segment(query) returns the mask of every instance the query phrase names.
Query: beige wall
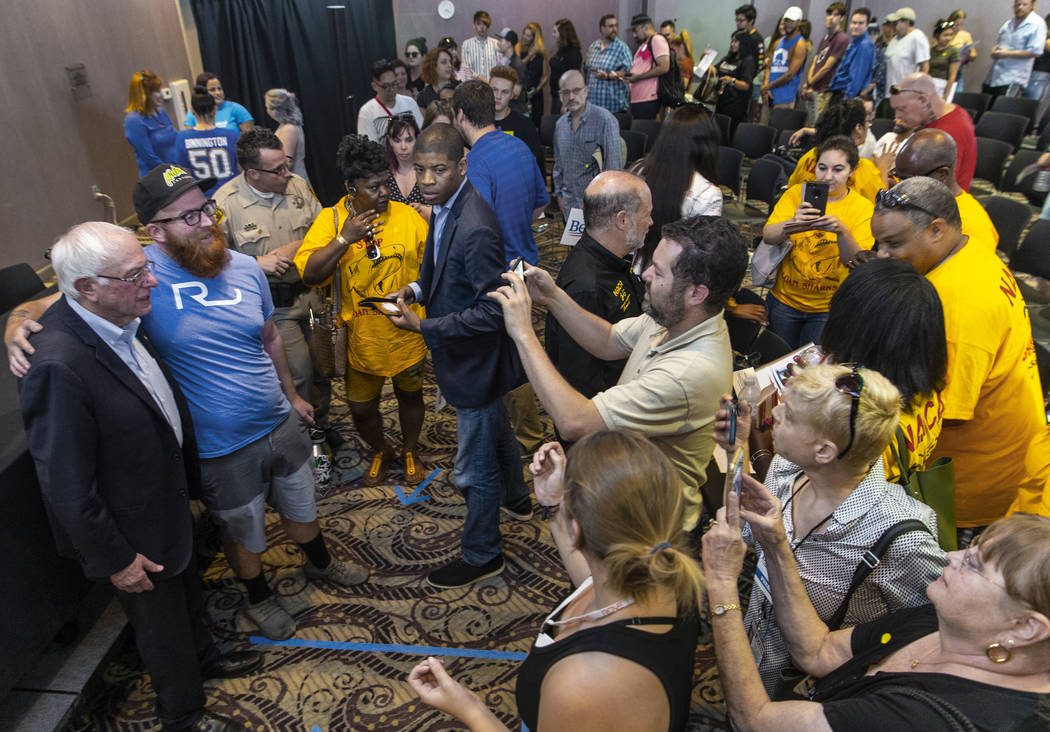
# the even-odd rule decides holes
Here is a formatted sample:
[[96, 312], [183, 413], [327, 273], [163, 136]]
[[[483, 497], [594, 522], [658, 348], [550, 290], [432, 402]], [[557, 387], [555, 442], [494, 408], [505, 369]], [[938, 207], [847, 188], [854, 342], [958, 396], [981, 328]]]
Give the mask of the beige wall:
[[[0, 266], [25, 261], [36, 268], [45, 264], [43, 253], [63, 231], [79, 221], [104, 218], [103, 207], [91, 194], [93, 183], [116, 200], [119, 219], [132, 214], [131, 193], [138, 174], [133, 150], [123, 137], [123, 119], [129, 79], [134, 72], [149, 67], [166, 81], [189, 77], [191, 69], [175, 0], [37, 0], [8, 4], [0, 33], [0, 98], [4, 99], [0, 128], [0, 159], [4, 163], [0, 186], [0, 218], [3, 222]], [[66, 78], [65, 65], [84, 63], [92, 94], [90, 98], [74, 101]]]

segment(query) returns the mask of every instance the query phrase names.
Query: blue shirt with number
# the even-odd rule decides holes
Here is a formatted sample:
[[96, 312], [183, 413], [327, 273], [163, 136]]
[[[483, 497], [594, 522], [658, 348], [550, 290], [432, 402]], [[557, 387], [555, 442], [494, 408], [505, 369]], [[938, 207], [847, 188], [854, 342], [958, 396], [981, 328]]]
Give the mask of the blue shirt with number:
[[198, 180], [210, 177], [216, 177], [218, 182], [204, 193], [209, 198], [217, 188], [239, 174], [236, 155], [236, 143], [240, 133], [236, 130], [217, 128], [202, 130], [191, 128], [178, 133], [174, 146], [174, 162], [192, 173]]

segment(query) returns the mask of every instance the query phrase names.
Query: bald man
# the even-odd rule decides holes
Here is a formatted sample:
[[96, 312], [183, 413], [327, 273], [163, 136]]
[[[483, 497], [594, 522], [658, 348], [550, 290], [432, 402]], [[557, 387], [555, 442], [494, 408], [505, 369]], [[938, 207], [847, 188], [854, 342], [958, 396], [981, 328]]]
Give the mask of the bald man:
[[[610, 111], [588, 102], [586, 82], [578, 70], [569, 70], [561, 76], [559, 92], [564, 113], [557, 121], [554, 138], [554, 150], [555, 160], [552, 175], [555, 194], [563, 213], [567, 215], [572, 208], [582, 208], [585, 188], [602, 170], [618, 170], [622, 168], [622, 161], [618, 121]], [[601, 165], [594, 155], [600, 153]]]
[[928, 74], [917, 72], [906, 77], [891, 89], [891, 104], [896, 117], [907, 127], [936, 129], [944, 131], [954, 139], [957, 147], [957, 157], [955, 169], [955, 180], [963, 190], [968, 191], [973, 177], [977, 155], [974, 128], [970, 115], [962, 108], [950, 103], [944, 102], [938, 93], [932, 79]]
[[[556, 283], [571, 299], [585, 310], [611, 323], [641, 315], [644, 287], [639, 277], [632, 270], [629, 258], [643, 243], [651, 223], [652, 201], [650, 190], [643, 179], [623, 171], [607, 171], [595, 178], [586, 188], [583, 203], [585, 231], [564, 262]], [[616, 385], [626, 363], [626, 359], [606, 360], [595, 357], [573, 339], [552, 314], [548, 312], [545, 335], [545, 349], [553, 364], [569, 384], [587, 398]]]
[[895, 163], [895, 175], [900, 181], [919, 176], [928, 176], [941, 182], [954, 194], [960, 215], [962, 234], [975, 242], [994, 251], [998, 245], [999, 235], [985, 209], [974, 197], [959, 186], [955, 177], [957, 146], [952, 137], [943, 131], [934, 129], [925, 129], [917, 132], [898, 150]]

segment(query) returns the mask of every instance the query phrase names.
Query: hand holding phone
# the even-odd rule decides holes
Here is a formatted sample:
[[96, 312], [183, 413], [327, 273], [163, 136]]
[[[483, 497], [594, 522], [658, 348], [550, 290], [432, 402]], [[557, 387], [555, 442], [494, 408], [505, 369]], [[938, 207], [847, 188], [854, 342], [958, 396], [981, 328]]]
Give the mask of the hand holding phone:
[[817, 209], [822, 217], [826, 212], [827, 205], [829, 194], [829, 183], [820, 181], [809, 181], [802, 184], [802, 200]]

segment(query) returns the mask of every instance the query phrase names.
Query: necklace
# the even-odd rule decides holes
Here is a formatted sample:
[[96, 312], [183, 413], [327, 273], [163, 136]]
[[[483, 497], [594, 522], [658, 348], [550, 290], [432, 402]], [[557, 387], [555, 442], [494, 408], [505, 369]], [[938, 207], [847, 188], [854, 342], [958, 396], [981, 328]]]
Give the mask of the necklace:
[[924, 654], [918, 658], [912, 659], [910, 663], [911, 669], [915, 669], [919, 664], [924, 662], [927, 657], [928, 657], [938, 649], [937, 645]]
[[545, 624], [556, 626], [561, 626], [573, 623], [581, 622], [587, 620], [596, 620], [607, 616], [634, 604], [634, 599], [629, 598], [619, 600], [604, 607], [581, 615], [562, 620], [547, 620]]

